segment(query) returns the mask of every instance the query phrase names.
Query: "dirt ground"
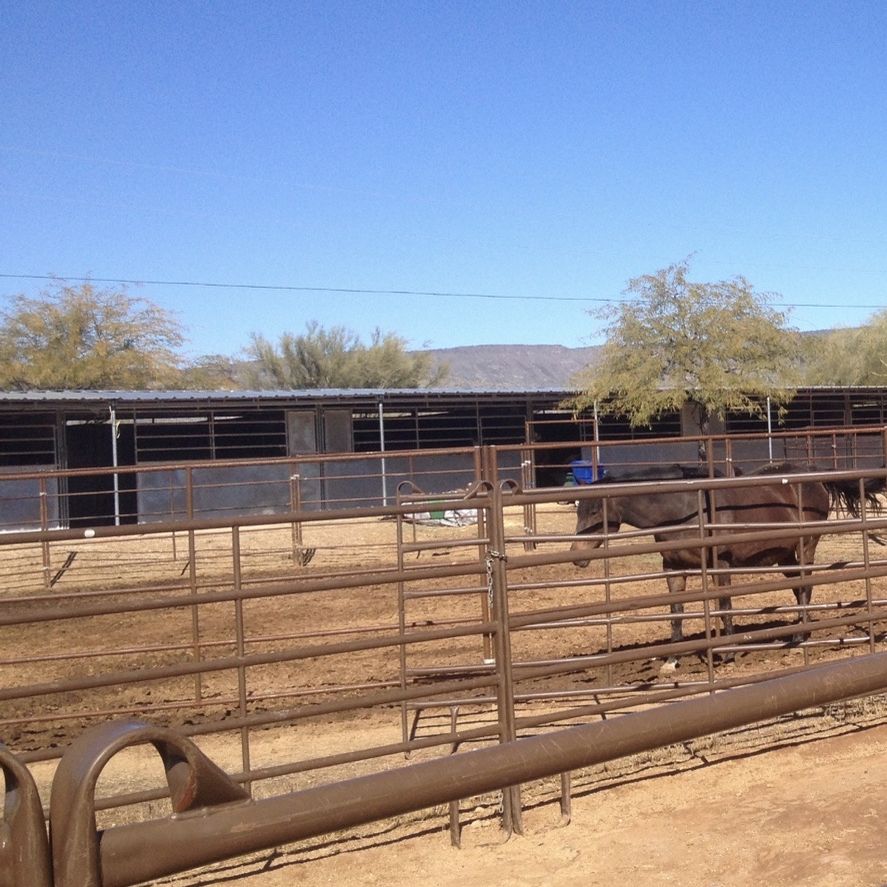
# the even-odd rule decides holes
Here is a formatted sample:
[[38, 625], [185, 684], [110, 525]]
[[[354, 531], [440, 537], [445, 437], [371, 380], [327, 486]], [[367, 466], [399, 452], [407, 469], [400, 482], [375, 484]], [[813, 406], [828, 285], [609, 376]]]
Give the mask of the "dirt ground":
[[[430, 881], [438, 887], [494, 882], [509, 885], [609, 885], [630, 879], [635, 887], [673, 883], [719, 887], [811, 885], [887, 885], [887, 857], [882, 838], [887, 816], [887, 701], [851, 702], [612, 763], [574, 775], [572, 822], [561, 823], [556, 779], [525, 787], [524, 834], [505, 839], [497, 825], [495, 796], [466, 800], [461, 807], [462, 849], [450, 847], [445, 807], [376, 824], [154, 882], [165, 887], [321, 885], [404, 885]], [[68, 651], [91, 649], [84, 666], [91, 673], [132, 667], [132, 652], [99, 655], [120, 645], [119, 636], [138, 637], [137, 660], [162, 665], [178, 655], [161, 646], [172, 638], [188, 638], [189, 614], [181, 609], [163, 622], [153, 616], [103, 617], [37, 625], [33, 632], [15, 627], [2, 637], [6, 666], [16, 681], [56, 681], [72, 672]], [[397, 716], [384, 711], [350, 719], [255, 732], [252, 763], [272, 763], [327, 754], [344, 735], [350, 748], [368, 748], [397, 740]], [[248, 633], [274, 647], [303, 642], [298, 634], [280, 635], [281, 625], [342, 630], [355, 613], [350, 596], [331, 591], [314, 601], [281, 597], [254, 602], [243, 610]], [[41, 724], [10, 735], [24, 751], [63, 741], [84, 721], [53, 722], [53, 708], [168, 704], [184, 694], [182, 681], [153, 686], [111, 687], [90, 698], [49, 696]], [[85, 545], [63, 561], [53, 593], [81, 593], [87, 571], [114, 566], [124, 575], [141, 569], [164, 580], [184, 575], [181, 546], [169, 557], [175, 539], [137, 557]], [[333, 675], [327, 659], [302, 660], [297, 668], [253, 669], [253, 687], [309, 687], [392, 677], [382, 666], [357, 656]], [[526, 632], [515, 639], [516, 656], [546, 656], [556, 648], [571, 655], [603, 640], [603, 628]], [[576, 573], [570, 564], [536, 569], [531, 578], [540, 584], [517, 593], [514, 609], [552, 607], [576, 590], [551, 592], [545, 587]], [[800, 651], [750, 654], [720, 668], [723, 677], [802, 663]], [[231, 609], [208, 605], [200, 619], [204, 642], [231, 646]], [[667, 622], [629, 622], [613, 629], [615, 646], [661, 642]], [[389, 558], [391, 525], [376, 523], [371, 534], [348, 533], [364, 560]], [[323, 538], [319, 530], [304, 541], [316, 554], [309, 570], [354, 557], [337, 540]], [[359, 613], [368, 626], [391, 624], [397, 618], [393, 599], [371, 590]], [[292, 540], [257, 541], [252, 553], [246, 540], [246, 576], [263, 574], [264, 558], [280, 558]], [[210, 758], [231, 773], [239, 770], [238, 750], [227, 737], [197, 739]], [[107, 773], [108, 782], [121, 791], [141, 787], [143, 765], [132, 755]], [[410, 618], [419, 626], [439, 620], [438, 600], [411, 602]], [[639, 659], [618, 676], [627, 683], [653, 679], [656, 667]], [[227, 552], [215, 553], [208, 539], [200, 542], [200, 564], [231, 564]], [[32, 767], [46, 798], [54, 764], [48, 762]], [[203, 691], [225, 698], [232, 690], [209, 675]], [[568, 508], [554, 514], [561, 532], [570, 532], [574, 517]], [[847, 560], [856, 556], [838, 547], [824, 553], [829, 561]], [[448, 645], [444, 656], [476, 655], [476, 651]], [[4, 715], [22, 714], [24, 702], [5, 706]], [[705, 676], [698, 661], [683, 677]], [[767, 615], [758, 619], [763, 626], [787, 617]], [[281, 788], [293, 791], [306, 784], [305, 777]], [[106, 588], [119, 580], [95, 572]], [[817, 589], [817, 601], [828, 599], [828, 589]], [[33, 656], [28, 676], [21, 663]], [[437, 647], [428, 661], [442, 661]], [[784, 591], [772, 603], [786, 604]]]

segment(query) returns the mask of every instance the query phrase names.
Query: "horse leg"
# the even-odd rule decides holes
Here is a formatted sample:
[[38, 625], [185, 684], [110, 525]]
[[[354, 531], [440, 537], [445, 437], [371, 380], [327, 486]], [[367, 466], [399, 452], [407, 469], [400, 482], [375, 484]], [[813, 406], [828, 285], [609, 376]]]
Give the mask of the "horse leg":
[[[799, 608], [806, 608], [810, 603], [812, 596], [812, 588], [806, 585], [793, 589]], [[791, 642], [794, 645], [799, 645], [804, 641], [808, 639], [810, 635], [810, 631], [798, 631], [792, 635]], [[806, 609], [801, 609], [798, 614], [798, 625], [805, 625], [807, 621]], [[796, 571], [792, 573], [785, 572], [786, 576], [796, 577], [802, 575], [801, 571]]]
[[[727, 593], [719, 596], [719, 605], [723, 627], [723, 635], [726, 637], [732, 636], [734, 632], [732, 617], [732, 598], [729, 592], [731, 581], [729, 573], [718, 575], [716, 582], [719, 587], [726, 590]], [[726, 662], [732, 662], [734, 658], [734, 653], [721, 653], [720, 658]]]
[[[674, 617], [671, 621], [671, 643], [677, 643], [683, 641], [683, 619], [679, 617], [684, 613], [684, 607], [683, 602], [670, 602], [670, 611]], [[679, 594], [684, 592], [686, 587], [686, 577], [682, 574], [674, 574], [667, 577], [667, 583], [670, 594]]]
[[[808, 585], [802, 585], [793, 590], [799, 608], [808, 606], [812, 597], [812, 588]], [[792, 560], [796, 569], [783, 569], [783, 573], [788, 579], [803, 578], [806, 572], [800, 567], [797, 551]], [[809, 638], [809, 632], [803, 631], [796, 631], [791, 638], [791, 645], [798, 645]], [[804, 562], [812, 563], [816, 548], [815, 543], [803, 550]], [[797, 621], [799, 625], [804, 625], [807, 621], [806, 610], [799, 610]]]
[[[677, 643], [683, 640], [683, 621], [682, 617], [684, 610], [683, 602], [670, 602], [669, 607], [673, 617], [671, 621], [671, 643]], [[686, 577], [682, 574], [669, 574], [666, 579], [668, 588], [670, 594], [680, 594], [686, 589]], [[678, 666], [678, 654], [671, 654], [660, 670], [665, 671], [674, 671]]]
[[729, 592], [731, 581], [729, 574], [723, 574], [718, 577], [717, 582], [718, 586], [726, 590], [726, 593], [719, 597], [719, 607], [722, 613], [723, 632], [725, 636], [731, 636], [734, 632], [732, 618], [732, 598]]
[[[806, 578], [807, 573], [804, 566], [813, 566], [816, 550], [820, 538], [815, 536], [801, 539], [794, 553], [797, 569], [791, 572], [784, 571], [786, 576]], [[808, 616], [806, 608], [810, 603], [812, 596], [812, 585], [802, 585], [793, 590], [800, 609], [798, 615], [798, 624], [804, 626], [808, 623]], [[799, 645], [810, 637], [810, 632], [802, 629], [793, 635], [791, 641], [793, 645]]]

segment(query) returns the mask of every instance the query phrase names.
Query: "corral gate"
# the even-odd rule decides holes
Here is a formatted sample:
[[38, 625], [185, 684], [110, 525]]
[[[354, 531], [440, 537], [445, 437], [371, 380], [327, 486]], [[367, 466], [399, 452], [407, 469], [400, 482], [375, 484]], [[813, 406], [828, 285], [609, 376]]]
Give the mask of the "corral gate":
[[[885, 654], [875, 653], [887, 619], [886, 564], [869, 550], [866, 534], [886, 529], [877, 513], [830, 521], [828, 527], [803, 523], [777, 531], [858, 541], [859, 558], [809, 568], [819, 597], [807, 614], [811, 636], [799, 651], [799, 671], [773, 679], [772, 672], [723, 678], [716, 662], [719, 653], [782, 650], [795, 630], [792, 608], [767, 603], [736, 608], [752, 626], [739, 639], [716, 632], [718, 593], [699, 575], [701, 585], [686, 594], [700, 629], [678, 648], [658, 640], [669, 598], [660, 589], [635, 591], [642, 559], [656, 558], [662, 546], [634, 536], [607, 539], [594, 573], [539, 580], [533, 571], [570, 565], [570, 508], [563, 490], [523, 490], [512, 481], [500, 483], [494, 449], [485, 449], [479, 456], [486, 478], [461, 496], [427, 496], [414, 488], [401, 489], [396, 505], [353, 510], [336, 520], [388, 520], [397, 534], [396, 561], [369, 564], [369, 549], [360, 568], [306, 574], [307, 556], [284, 579], [250, 578], [247, 533], [266, 531], [258, 518], [193, 522], [149, 529], [152, 539], [183, 532], [189, 537], [182, 585], [169, 582], [124, 596], [76, 587], [65, 604], [64, 584], [77, 572], [76, 558], [53, 587], [57, 594], [15, 598], [0, 616], [0, 628], [22, 634], [31, 626], [79, 625], [85, 614], [95, 619], [169, 610], [192, 613], [201, 624], [232, 604], [236, 629], [235, 643], [204, 636], [198, 630], [192, 656], [176, 662], [68, 678], [67, 682], [8, 683], [0, 690], [0, 701], [31, 703], [65, 689], [87, 694], [91, 689], [160, 680], [196, 678], [193, 710], [212, 715], [214, 674], [231, 672], [234, 711], [226, 720], [236, 732], [279, 722], [297, 724], [305, 712], [251, 709], [251, 671], [323, 657], [359, 656], [373, 650], [396, 651], [397, 665], [390, 678], [373, 685], [340, 687], [340, 695], [322, 694], [308, 717], [379, 704], [400, 711], [401, 741], [384, 750], [398, 754], [492, 740], [493, 745], [396, 769], [252, 801], [247, 786], [264, 774], [252, 764], [247, 742], [236, 779], [214, 765], [189, 737], [207, 733], [121, 719], [89, 728], [65, 750], [50, 794], [53, 860], [50, 864], [40, 798], [26, 764], [41, 758], [2, 750], [0, 760], [6, 777], [5, 841], [0, 845], [0, 884], [131, 884], [207, 861], [502, 787], [505, 828], [520, 832], [520, 783], [661, 744], [887, 686]], [[256, 602], [379, 589], [394, 590], [398, 624], [287, 638], [282, 648], [249, 652], [259, 642], [245, 627]], [[175, 810], [192, 814], [106, 828], [98, 840], [94, 786], [105, 765], [118, 750], [152, 743], [161, 756]], [[4, 551], [59, 545], [72, 548], [82, 561], [94, 545], [121, 543], [147, 534], [133, 527], [100, 528], [85, 539], [81, 531], [9, 535]], [[699, 658], [699, 666], [685, 681], [626, 683], [627, 670], [650, 658], [665, 661], [673, 653]], [[233, 578], [221, 588], [200, 585], [202, 548], [213, 531], [229, 532]], [[299, 523], [301, 552], [325, 553], [321, 533], [331, 516], [292, 512], [280, 524]], [[734, 588], [737, 597], [752, 600], [792, 588], [791, 580], [758, 574]], [[451, 712], [446, 728], [420, 736], [414, 720], [435, 707]], [[440, 538], [435, 514], [476, 512], [476, 520]], [[869, 656], [819, 665], [819, 653], [868, 652]], [[717, 496], [717, 487], [754, 481], [723, 479], [688, 482]], [[845, 479], [862, 484], [884, 472], [842, 472]], [[625, 640], [650, 627], [653, 639], [637, 649]], [[442, 601], [455, 612], [445, 621], [425, 608]], [[492, 717], [462, 727], [459, 719], [492, 709]], [[662, 572], [643, 563], [643, 576], [659, 584]], [[716, 547], [722, 541], [717, 526], [700, 545]], [[571, 492], [578, 496], [603, 496], [595, 487]], [[528, 508], [537, 515], [533, 532], [524, 521]], [[774, 533], [774, 528], [743, 528], [744, 533]], [[448, 659], [434, 664], [443, 643]], [[564, 785], [562, 803], [569, 805], [569, 784]], [[429, 514], [427, 524], [417, 523], [416, 513]], [[568, 682], [581, 673], [587, 685]], [[846, 594], [830, 595], [830, 588], [846, 588]], [[443, 565], [431, 559], [446, 550]]]

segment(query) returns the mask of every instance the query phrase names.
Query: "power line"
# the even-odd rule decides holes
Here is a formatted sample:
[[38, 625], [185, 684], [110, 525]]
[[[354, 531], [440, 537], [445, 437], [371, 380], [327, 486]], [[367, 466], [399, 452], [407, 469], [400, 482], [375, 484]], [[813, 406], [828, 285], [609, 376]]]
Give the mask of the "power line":
[[476, 298], [508, 300], [563, 301], [572, 302], [602, 302], [625, 301], [620, 299], [597, 297], [510, 295], [483, 293], [461, 293], [441, 291], [427, 291], [392, 289], [379, 289], [261, 284], [243, 283], [230, 283], [199, 281], [144, 280], [56, 275], [39, 275], [0, 273], [0, 278], [11, 279], [52, 280], [83, 282], [109, 283], [125, 285], [178, 286], [229, 289], [241, 289], [271, 291], [310, 292], [376, 295], [402, 295], [459, 298]]
[[[88, 282], [138, 286], [172, 286], [223, 289], [240, 289], [258, 291], [334, 293], [370, 295], [395, 295], [521, 301], [618, 303], [631, 300], [616, 297], [516, 295], [464, 292], [430, 291], [399, 289], [380, 289], [248, 283], [174, 280], [139, 280], [135, 279], [52, 275], [20, 274], [0, 272], [0, 279]], [[818, 303], [775, 301], [774, 305], [785, 308], [826, 309], [849, 308], [875, 311], [885, 308], [883, 304]]]

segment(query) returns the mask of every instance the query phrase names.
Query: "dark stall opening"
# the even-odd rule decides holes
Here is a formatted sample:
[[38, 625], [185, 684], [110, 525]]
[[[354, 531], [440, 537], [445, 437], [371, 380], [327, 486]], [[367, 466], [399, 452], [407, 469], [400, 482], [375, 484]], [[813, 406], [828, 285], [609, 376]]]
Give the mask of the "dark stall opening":
[[[69, 527], [132, 524], [137, 522], [137, 500], [134, 473], [117, 474], [117, 496], [114, 489], [115, 473], [109, 470], [100, 473], [68, 476], [67, 481], [67, 510]], [[70, 421], [65, 426], [67, 467], [74, 469], [97, 468], [111, 468], [114, 463], [114, 447], [110, 422]], [[116, 452], [118, 465], [133, 465], [135, 460], [133, 425], [120, 422], [117, 426]]]

